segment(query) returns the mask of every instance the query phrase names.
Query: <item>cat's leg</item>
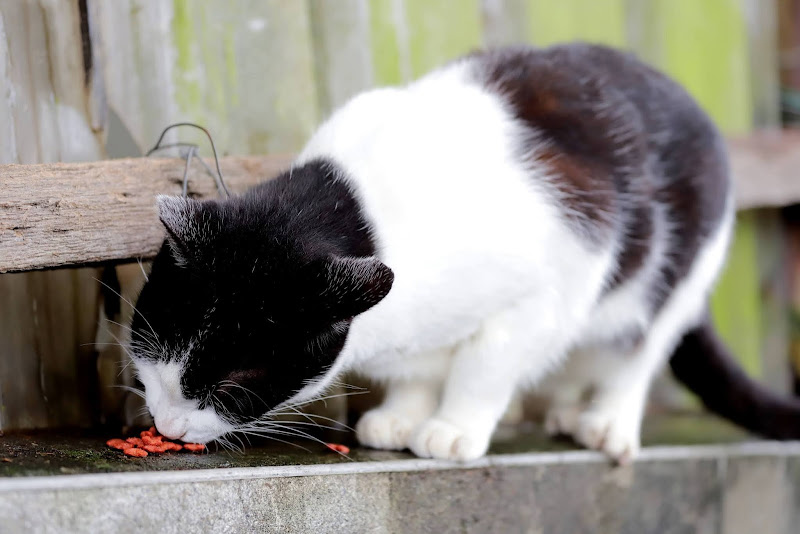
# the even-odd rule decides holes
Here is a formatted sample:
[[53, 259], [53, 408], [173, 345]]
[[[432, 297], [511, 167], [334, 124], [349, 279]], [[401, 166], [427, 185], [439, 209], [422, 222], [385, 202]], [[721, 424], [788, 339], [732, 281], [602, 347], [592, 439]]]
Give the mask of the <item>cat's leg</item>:
[[407, 448], [409, 444], [409, 436], [420, 423], [431, 416], [439, 404], [443, 382], [449, 369], [453, 351], [452, 346], [422, 352], [410, 356], [385, 360], [370, 360], [357, 370], [365, 375], [385, 385], [385, 395], [380, 405], [364, 413], [356, 425], [356, 437], [362, 445], [380, 449], [399, 450]]
[[570, 433], [576, 441], [591, 449], [600, 450], [621, 464], [629, 463], [639, 452], [641, 423], [646, 405], [649, 388], [653, 377], [663, 364], [668, 348], [664, 346], [656, 346], [645, 342], [641, 348], [632, 352], [611, 354], [604, 351], [580, 354], [584, 358], [592, 358], [598, 373], [593, 378], [592, 396], [577, 417], [574, 427]]
[[498, 314], [486, 321], [475, 335], [460, 344], [455, 353], [450, 371], [444, 386], [441, 403], [435, 414], [421, 425], [411, 436], [410, 448], [418, 456], [465, 461], [477, 458], [485, 454], [492, 434], [518, 385], [525, 379], [535, 380], [534, 375], [541, 376], [564, 352], [563, 328], [558, 328], [559, 321], [540, 300], [526, 299], [516, 306]]
[[[553, 380], [553, 384], [545, 390], [536, 390], [545, 394], [548, 399], [548, 403], [544, 421], [544, 428], [547, 434], [551, 436], [565, 435], [570, 436], [576, 431], [578, 419], [583, 407], [582, 399], [585, 388], [583, 383], [575, 381], [569, 376], [561, 375]], [[548, 382], [552, 379], [548, 378]]]
[[592, 384], [593, 370], [584, 355], [577, 351], [572, 351], [561, 368], [545, 377], [535, 388], [536, 393], [546, 398], [548, 402], [544, 420], [544, 429], [551, 436], [565, 435], [572, 436], [577, 429], [578, 418], [586, 407], [585, 397]]
[[358, 441], [363, 445], [377, 449], [400, 450], [409, 447], [409, 437], [416, 427], [434, 412], [438, 404], [441, 387], [441, 380], [430, 380], [411, 379], [409, 380], [392, 380], [385, 384], [386, 393], [383, 402], [377, 407], [364, 413], [359, 420], [355, 428]]

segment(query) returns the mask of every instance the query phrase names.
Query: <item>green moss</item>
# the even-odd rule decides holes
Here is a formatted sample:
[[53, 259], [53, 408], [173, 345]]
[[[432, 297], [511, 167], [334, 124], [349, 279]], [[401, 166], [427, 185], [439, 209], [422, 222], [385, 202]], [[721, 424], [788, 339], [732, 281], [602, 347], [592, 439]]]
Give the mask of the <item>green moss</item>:
[[174, 99], [183, 112], [193, 115], [202, 109], [202, 93], [198, 77], [199, 65], [194, 48], [197, 40], [191, 15], [190, 2], [186, 0], [173, 0], [172, 38], [176, 54], [174, 75], [175, 89]]

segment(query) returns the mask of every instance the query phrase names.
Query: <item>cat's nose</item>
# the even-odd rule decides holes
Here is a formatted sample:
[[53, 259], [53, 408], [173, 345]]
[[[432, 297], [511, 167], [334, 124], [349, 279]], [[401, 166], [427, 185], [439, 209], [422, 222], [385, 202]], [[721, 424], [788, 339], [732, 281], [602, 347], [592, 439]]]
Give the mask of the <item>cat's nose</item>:
[[155, 417], [155, 427], [159, 433], [169, 439], [181, 439], [185, 434], [187, 430], [187, 422], [185, 418], [181, 417]]

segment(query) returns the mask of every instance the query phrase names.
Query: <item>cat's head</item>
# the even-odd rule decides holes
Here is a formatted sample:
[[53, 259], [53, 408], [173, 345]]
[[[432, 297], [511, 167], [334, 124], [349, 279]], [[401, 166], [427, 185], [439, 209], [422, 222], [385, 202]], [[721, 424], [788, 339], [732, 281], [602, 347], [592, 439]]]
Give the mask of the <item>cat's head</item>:
[[338, 371], [337, 358], [344, 345], [352, 318], [380, 302], [392, 286], [393, 272], [376, 258], [322, 254], [264, 214], [262, 208], [242, 196], [222, 201], [199, 201], [177, 197], [158, 197], [159, 211], [168, 237], [154, 261], [148, 279], [139, 296], [132, 325], [131, 350], [140, 380], [145, 387], [146, 402], [158, 430], [169, 438], [206, 443], [283, 406], [305, 401], [319, 394]]

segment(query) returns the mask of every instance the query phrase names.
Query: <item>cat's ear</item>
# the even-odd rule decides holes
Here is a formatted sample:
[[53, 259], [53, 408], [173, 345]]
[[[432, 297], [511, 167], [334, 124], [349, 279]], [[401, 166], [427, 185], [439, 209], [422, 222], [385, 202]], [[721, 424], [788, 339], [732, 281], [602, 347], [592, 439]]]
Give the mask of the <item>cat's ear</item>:
[[321, 294], [322, 304], [333, 316], [335, 320], [349, 319], [369, 309], [378, 303], [390, 292], [394, 279], [394, 274], [391, 269], [375, 257], [335, 257], [325, 262], [323, 273], [325, 286]]
[[167, 239], [174, 257], [179, 264], [185, 264], [193, 258], [193, 250], [198, 240], [202, 240], [203, 222], [204, 218], [203, 205], [200, 201], [184, 197], [176, 196], [158, 195], [157, 200], [159, 217], [167, 232]]

